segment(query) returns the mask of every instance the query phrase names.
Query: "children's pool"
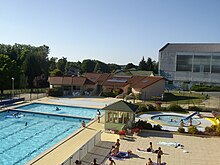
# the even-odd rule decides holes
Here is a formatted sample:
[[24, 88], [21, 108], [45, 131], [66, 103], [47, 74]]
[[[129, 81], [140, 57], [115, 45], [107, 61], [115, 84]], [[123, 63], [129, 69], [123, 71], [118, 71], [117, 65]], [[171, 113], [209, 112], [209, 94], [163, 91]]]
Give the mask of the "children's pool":
[[[36, 112], [45, 112], [53, 114], [59, 114], [75, 116], [79, 117], [94, 118], [96, 117], [97, 109], [89, 108], [85, 108], [69, 106], [56, 105], [52, 104], [51, 104], [33, 103], [31, 104], [19, 107], [16, 109], [22, 110], [26, 110]], [[102, 111], [99, 112], [103, 113]]]
[[[189, 124], [188, 125], [189, 121], [188, 120], [184, 120], [186, 117], [187, 116], [175, 115], [154, 115], [156, 116], [152, 116], [151, 119], [159, 123], [164, 125], [175, 126], [180, 126], [180, 122], [182, 119], [184, 123], [184, 126], [188, 126]], [[193, 118], [192, 121], [192, 125], [198, 125], [200, 124], [200, 120], [199, 122], [198, 120]]]
[[82, 119], [87, 123], [91, 120], [80, 118], [67, 117], [63, 117], [52, 115], [45, 115], [33, 113], [24, 113], [22, 112], [17, 116], [12, 115], [17, 111], [9, 111], [5, 112], [0, 112], [0, 145], [1, 143], [0, 152], [0, 165], [22, 165], [26, 163], [38, 155], [51, 147], [66, 137], [79, 129], [81, 126]]

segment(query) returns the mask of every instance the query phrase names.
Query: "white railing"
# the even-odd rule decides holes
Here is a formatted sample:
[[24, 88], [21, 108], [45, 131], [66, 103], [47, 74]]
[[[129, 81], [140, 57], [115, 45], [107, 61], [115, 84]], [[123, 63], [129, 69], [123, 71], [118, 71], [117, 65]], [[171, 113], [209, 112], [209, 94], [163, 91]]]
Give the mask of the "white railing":
[[76, 160], [80, 160], [85, 156], [86, 156], [87, 153], [92, 150], [97, 143], [101, 141], [101, 131], [98, 132], [90, 139], [82, 146], [75, 152], [65, 161], [60, 165], [74, 165], [74, 164]]

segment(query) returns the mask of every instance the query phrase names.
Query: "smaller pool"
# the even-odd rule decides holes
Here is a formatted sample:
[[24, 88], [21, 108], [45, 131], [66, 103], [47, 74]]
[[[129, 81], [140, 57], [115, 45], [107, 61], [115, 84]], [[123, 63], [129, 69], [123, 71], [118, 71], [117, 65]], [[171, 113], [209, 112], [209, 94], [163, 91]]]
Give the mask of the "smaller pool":
[[[180, 126], [180, 122], [181, 120], [186, 118], [186, 116], [176, 115], [157, 115], [153, 116], [150, 118], [160, 124], [164, 125], [175, 126]], [[192, 118], [192, 125], [195, 126], [200, 124], [201, 122], [199, 120]], [[184, 126], [189, 126], [189, 120], [183, 120], [184, 124]]]

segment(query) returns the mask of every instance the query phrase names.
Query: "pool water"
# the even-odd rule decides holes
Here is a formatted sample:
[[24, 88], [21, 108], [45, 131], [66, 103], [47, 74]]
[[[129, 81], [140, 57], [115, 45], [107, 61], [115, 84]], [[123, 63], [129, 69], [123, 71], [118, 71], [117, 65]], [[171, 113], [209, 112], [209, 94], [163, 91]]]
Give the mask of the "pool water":
[[33, 113], [20, 113], [16, 119], [13, 115], [16, 111], [9, 111], [5, 112], [0, 112], [0, 145], [1, 143], [0, 152], [0, 165], [22, 165], [26, 163], [38, 155], [54, 145], [66, 137], [79, 129], [81, 126], [82, 119], [87, 123], [91, 120], [68, 117], [63, 117], [51, 115], [45, 115]]
[[[171, 126], [180, 126], [180, 122], [181, 120], [186, 118], [186, 116], [174, 115], [154, 115], [156, 116], [152, 116], [151, 119], [158, 122], [158, 123]], [[192, 123], [192, 125], [198, 125], [200, 124], [200, 120], [199, 122], [198, 120], [193, 118]], [[189, 126], [189, 121], [187, 120], [183, 120], [184, 124], [184, 126]]]
[[[33, 103], [31, 104], [19, 107], [16, 109], [22, 110], [26, 110], [36, 112], [45, 112], [53, 114], [64, 114], [80, 117], [92, 118], [91, 119], [96, 117], [97, 109], [89, 108], [85, 108], [69, 106], [54, 105], [50, 104]], [[56, 110], [56, 108], [59, 108], [59, 110]], [[102, 111], [99, 112], [103, 113]]]

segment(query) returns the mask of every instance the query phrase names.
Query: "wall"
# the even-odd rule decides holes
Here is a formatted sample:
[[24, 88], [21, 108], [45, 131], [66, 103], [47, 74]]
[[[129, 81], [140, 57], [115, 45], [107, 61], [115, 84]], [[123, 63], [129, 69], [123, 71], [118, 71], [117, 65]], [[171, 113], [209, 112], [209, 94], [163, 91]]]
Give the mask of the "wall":
[[150, 99], [155, 96], [160, 96], [164, 93], [165, 87], [165, 81], [166, 80], [162, 79], [161, 80], [143, 89], [142, 88], [141, 95], [141, 99], [144, 100]]

